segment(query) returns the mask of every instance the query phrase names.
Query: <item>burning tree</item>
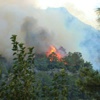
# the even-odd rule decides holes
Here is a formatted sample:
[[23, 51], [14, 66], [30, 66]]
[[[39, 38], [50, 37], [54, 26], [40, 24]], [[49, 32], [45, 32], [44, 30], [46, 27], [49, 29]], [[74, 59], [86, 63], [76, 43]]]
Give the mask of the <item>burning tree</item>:
[[[42, 54], [44, 53], [40, 54], [36, 54], [35, 59], [34, 63], [35, 61], [35, 66], [38, 70], [42, 70], [46, 71], [51, 69], [60, 68], [65, 68], [65, 64], [66, 66], [67, 62], [65, 62], [63, 58], [64, 58], [65, 54], [65, 53], [62, 49], [62, 47], [58, 49], [55, 48], [57, 47], [51, 46], [50, 46], [46, 53]], [[61, 53], [62, 52], [64, 53]]]
[[58, 49], [52, 45], [51, 45], [46, 54], [47, 56], [47, 57], [51, 55], [53, 56], [51, 58], [50, 56], [50, 61], [54, 60], [52, 59], [56, 57], [57, 59], [57, 60], [61, 61], [62, 58], [66, 56], [66, 52], [64, 48], [62, 47], [61, 47]]

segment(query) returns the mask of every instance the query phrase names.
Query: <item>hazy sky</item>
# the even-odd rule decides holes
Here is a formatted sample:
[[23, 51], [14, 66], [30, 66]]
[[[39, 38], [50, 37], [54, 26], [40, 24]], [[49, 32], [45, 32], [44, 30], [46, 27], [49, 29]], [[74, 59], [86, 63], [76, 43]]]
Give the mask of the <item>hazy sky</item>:
[[93, 27], [97, 28], [97, 24], [98, 25], [96, 21], [97, 17], [96, 13], [95, 11], [97, 7], [100, 7], [100, 0], [5, 0], [7, 1], [3, 0], [0, 0], [0, 5], [3, 3], [9, 4], [7, 3], [12, 4], [17, 5], [17, 4], [22, 6], [22, 5], [24, 6], [29, 4], [29, 6], [31, 6], [36, 7], [41, 9], [45, 9], [49, 7], [64, 7], [73, 15], [77, 17], [79, 18], [77, 19], [79, 19], [85, 23], [86, 23], [93, 26]]
[[44, 9], [45, 9], [49, 7], [66, 7], [69, 12], [80, 19], [82, 21], [95, 27], [96, 28], [97, 27], [96, 18], [97, 17], [95, 11], [97, 7], [100, 7], [100, 0], [36, 0], [37, 3], [36, 3], [39, 8]]

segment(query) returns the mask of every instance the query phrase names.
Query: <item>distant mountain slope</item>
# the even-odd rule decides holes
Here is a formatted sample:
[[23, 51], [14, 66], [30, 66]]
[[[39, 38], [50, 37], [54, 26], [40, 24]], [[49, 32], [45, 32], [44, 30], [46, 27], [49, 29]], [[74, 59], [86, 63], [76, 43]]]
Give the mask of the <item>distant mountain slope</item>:
[[[76, 41], [76, 36], [79, 41], [80, 51], [81, 53], [82, 51], [83, 56], [87, 58], [85, 59], [89, 59], [94, 66], [95, 69], [100, 69], [99, 65], [100, 67], [100, 32], [94, 28], [84, 23], [78, 19], [74, 16], [69, 13], [65, 8], [61, 7], [62, 8], [49, 8], [48, 7], [47, 12], [51, 13], [52, 12], [59, 13], [61, 15], [62, 19], [63, 22], [65, 27], [66, 27], [66, 30], [70, 33], [66, 35], [70, 35], [69, 34], [73, 37], [69, 39], [72, 39], [72, 44], [76, 44], [74, 43], [78, 41]], [[64, 34], [63, 32], [62, 34]], [[79, 39], [80, 38], [82, 39]]]

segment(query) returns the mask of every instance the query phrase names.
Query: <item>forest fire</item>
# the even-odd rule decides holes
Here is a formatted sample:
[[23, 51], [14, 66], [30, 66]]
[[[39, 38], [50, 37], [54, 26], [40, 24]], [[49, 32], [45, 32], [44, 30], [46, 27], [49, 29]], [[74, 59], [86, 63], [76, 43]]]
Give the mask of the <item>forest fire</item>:
[[[61, 58], [65, 57], [64, 56], [61, 51], [62, 46], [61, 48], [60, 46], [60, 49], [56, 49], [56, 47], [55, 47], [52, 45], [51, 45], [46, 54], [47, 56], [47, 57], [52, 54], [54, 53], [54, 54], [60, 62]], [[53, 59], [50, 59], [51, 62]], [[64, 53], [66, 52], [64, 51], [63, 51]]]

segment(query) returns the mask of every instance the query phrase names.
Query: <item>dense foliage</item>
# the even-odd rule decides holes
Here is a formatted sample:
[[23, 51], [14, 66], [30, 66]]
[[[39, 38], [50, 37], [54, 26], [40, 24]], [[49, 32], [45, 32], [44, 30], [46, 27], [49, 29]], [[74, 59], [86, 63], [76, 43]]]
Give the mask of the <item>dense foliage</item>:
[[16, 40], [16, 35], [13, 35], [11, 38], [13, 46], [13, 49], [11, 49], [15, 52], [12, 54], [15, 56], [13, 60], [14, 60], [14, 63], [12, 69], [2, 82], [0, 89], [1, 90], [0, 93], [0, 98], [4, 99], [7, 98], [9, 100], [31, 100], [35, 98], [34, 95], [34, 76], [33, 63], [34, 59], [33, 61], [34, 54], [33, 53], [33, 48], [28, 48], [29, 52], [28, 50], [28, 53], [25, 53], [25, 48], [23, 44], [22, 43], [18, 43]]
[[97, 100], [100, 100], [100, 73], [97, 71], [92, 70], [94, 69], [88, 68], [85, 68], [81, 69], [79, 74], [79, 78], [77, 82], [77, 83], [80, 88], [80, 89], [93, 98]]
[[[35, 54], [35, 57], [33, 51], [34, 48], [28, 48], [28, 50], [25, 49], [27, 49], [23, 44], [16, 41], [16, 34], [11, 37], [13, 48], [12, 47], [13, 52], [13, 56], [14, 58], [12, 64], [7, 61], [5, 57], [0, 56], [0, 100], [100, 100], [100, 74], [99, 72], [92, 69], [92, 66], [90, 62], [85, 62], [83, 58], [81, 53], [77, 52], [72, 53], [70, 52], [63, 58], [59, 61], [55, 53], [53, 53], [48, 57], [44, 54]], [[50, 60], [52, 57], [52, 61]]]

